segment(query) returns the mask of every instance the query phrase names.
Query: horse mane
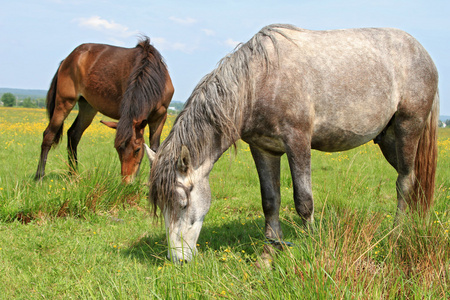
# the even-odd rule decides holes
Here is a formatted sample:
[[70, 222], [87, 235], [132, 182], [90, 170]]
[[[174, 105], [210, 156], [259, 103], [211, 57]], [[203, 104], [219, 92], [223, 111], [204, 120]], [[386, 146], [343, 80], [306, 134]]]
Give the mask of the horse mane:
[[[216, 69], [202, 78], [193, 91], [181, 113], [177, 116], [172, 129], [168, 136], [161, 145], [150, 172], [149, 185], [150, 189], [149, 200], [155, 217], [158, 204], [163, 211], [165, 205], [169, 205], [169, 211], [175, 213], [178, 206], [173, 204], [176, 198], [176, 189], [179, 185], [176, 178], [177, 166], [177, 161], [180, 155], [182, 145], [186, 146], [190, 152], [192, 164], [196, 166], [204, 162], [211, 153], [211, 146], [214, 138], [221, 137], [222, 143], [233, 144], [240, 138], [240, 131], [243, 114], [243, 106], [248, 98], [254, 97], [256, 85], [252, 72], [251, 63], [259, 63], [266, 67], [268, 73], [273, 62], [269, 58], [268, 50], [265, 46], [264, 39], [269, 38], [277, 50], [276, 32], [288, 38], [280, 29], [298, 29], [290, 25], [272, 25], [263, 28], [246, 43], [238, 45], [234, 51], [220, 60]], [[188, 196], [190, 191], [186, 191]]]
[[163, 58], [157, 49], [151, 45], [148, 37], [144, 36], [138, 43], [136, 47], [140, 50], [139, 56], [136, 61], [136, 63], [131, 72], [128, 80], [128, 84], [121, 101], [120, 112], [120, 118], [117, 126], [117, 130], [115, 142], [115, 147], [119, 147], [130, 140], [133, 134], [131, 125], [134, 120], [139, 120], [143, 118], [147, 118], [149, 113], [163, 96], [165, 88], [168, 73], [166, 65], [163, 60]]

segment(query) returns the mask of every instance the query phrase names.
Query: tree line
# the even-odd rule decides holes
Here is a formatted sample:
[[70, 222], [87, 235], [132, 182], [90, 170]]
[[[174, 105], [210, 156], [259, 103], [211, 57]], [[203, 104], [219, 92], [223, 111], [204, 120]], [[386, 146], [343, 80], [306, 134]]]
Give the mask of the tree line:
[[31, 97], [27, 97], [23, 99], [18, 99], [14, 94], [10, 93], [5, 93], [1, 96], [0, 100], [5, 107], [12, 107], [16, 106], [16, 107], [37, 108], [45, 108], [46, 104], [46, 100], [43, 98], [32, 99]]
[[[40, 98], [32, 99], [31, 97], [27, 97], [23, 99], [19, 99], [13, 94], [8, 92], [3, 94], [0, 99], [2, 105], [6, 107], [14, 107], [37, 108], [46, 108], [46, 101], [44, 98]], [[169, 109], [176, 113], [183, 109], [184, 103], [177, 101], [172, 101], [171, 105], [170, 105]], [[438, 120], [438, 127], [450, 127], [450, 118], [444, 121]], [[77, 109], [78, 105], [74, 108]]]

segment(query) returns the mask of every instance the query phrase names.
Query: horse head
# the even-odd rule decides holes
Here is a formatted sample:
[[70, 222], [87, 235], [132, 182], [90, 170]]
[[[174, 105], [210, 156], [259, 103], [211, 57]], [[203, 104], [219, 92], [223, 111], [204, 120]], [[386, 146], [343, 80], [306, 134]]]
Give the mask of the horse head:
[[[132, 129], [132, 133], [131, 137], [123, 142], [118, 142], [118, 135], [116, 135], [116, 140], [115, 147], [118, 153], [121, 165], [121, 169], [122, 181], [127, 184], [132, 183], [139, 172], [140, 166], [144, 153], [144, 131], [148, 121], [144, 119], [139, 121], [133, 120]], [[101, 121], [101, 123], [111, 128], [116, 129], [118, 122], [108, 121]]]
[[[209, 182], [209, 176], [213, 163], [206, 161], [195, 167], [192, 162], [189, 151], [186, 146], [182, 146], [181, 151], [176, 162], [174, 174], [176, 183], [173, 186], [173, 199], [157, 199], [157, 204], [163, 213], [169, 246], [168, 254], [168, 258], [174, 262], [179, 263], [189, 262], [197, 252], [196, 244], [201, 230], [204, 218], [209, 210], [211, 202], [211, 194]], [[167, 166], [166, 162], [158, 159], [158, 155], [145, 144], [144, 145], [147, 155], [153, 168], [158, 169], [158, 164], [163, 164]]]

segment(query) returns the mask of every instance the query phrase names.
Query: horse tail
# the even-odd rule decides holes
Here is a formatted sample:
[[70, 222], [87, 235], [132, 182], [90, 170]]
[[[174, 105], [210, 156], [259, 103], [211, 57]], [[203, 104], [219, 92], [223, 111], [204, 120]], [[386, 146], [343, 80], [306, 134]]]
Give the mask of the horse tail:
[[436, 171], [438, 150], [437, 145], [437, 132], [439, 112], [439, 93], [436, 92], [431, 111], [426, 123], [424, 130], [420, 138], [417, 150], [415, 162], [415, 172], [416, 180], [414, 190], [415, 200], [414, 198], [413, 208], [417, 209], [421, 209], [420, 213], [426, 213], [433, 204], [433, 200], [435, 185], [435, 175]]
[[[52, 119], [54, 111], [56, 104], [56, 100], [57, 84], [58, 78], [59, 68], [63, 62], [62, 60], [53, 78], [49, 89], [47, 93], [46, 104], [47, 115], [48, 115], [50, 121]], [[55, 146], [59, 143], [62, 138], [63, 132], [63, 123], [55, 136], [53, 146]]]

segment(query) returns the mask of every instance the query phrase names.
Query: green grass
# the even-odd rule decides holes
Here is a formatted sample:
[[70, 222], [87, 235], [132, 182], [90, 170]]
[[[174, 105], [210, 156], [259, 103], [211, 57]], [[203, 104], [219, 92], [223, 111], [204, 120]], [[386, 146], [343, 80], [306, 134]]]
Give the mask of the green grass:
[[[292, 183], [287, 162], [283, 156], [281, 180], [282, 203], [280, 215], [286, 240], [295, 244], [276, 255], [271, 268], [258, 268], [264, 248], [264, 220], [256, 171], [246, 143], [239, 143], [237, 155], [227, 151], [216, 164], [210, 176], [213, 203], [207, 216], [198, 242], [199, 254], [191, 264], [180, 266], [169, 263], [165, 258], [167, 249], [162, 222], [151, 218], [148, 212], [146, 183], [150, 166], [145, 158], [138, 181], [126, 187], [121, 184], [119, 160], [113, 146], [114, 132], [99, 123], [99, 116], [82, 138], [79, 148], [79, 175], [68, 176], [66, 138], [59, 147], [50, 151], [46, 176], [42, 182], [36, 183], [33, 178], [37, 166], [42, 134], [47, 122], [44, 110], [0, 108], [0, 292], [0, 299], [103, 299], [212, 299], [216, 298], [247, 299], [424, 299], [450, 298], [450, 208], [450, 129], [440, 129], [438, 167], [435, 205], [425, 221], [414, 216], [406, 218], [401, 228], [393, 231], [393, 218], [396, 208], [395, 185], [396, 173], [383, 158], [378, 148], [371, 143], [348, 152], [336, 153], [312, 152], [313, 191], [315, 200], [315, 231], [311, 235], [304, 231], [295, 212], [292, 197]], [[173, 121], [172, 116], [164, 133], [165, 138]], [[66, 121], [66, 131], [74, 117]]]

